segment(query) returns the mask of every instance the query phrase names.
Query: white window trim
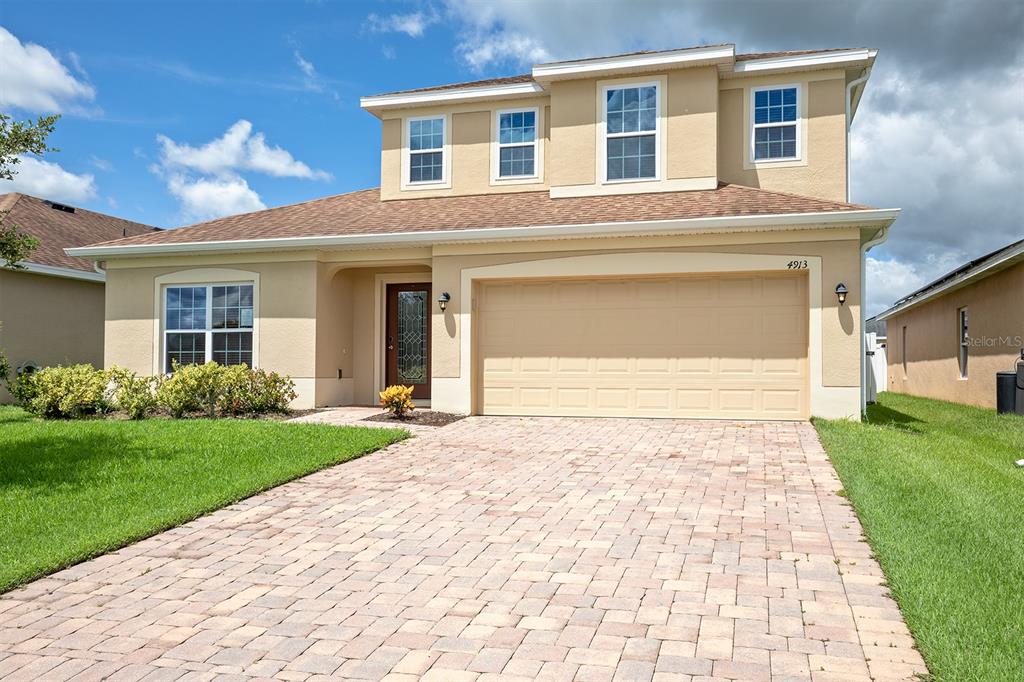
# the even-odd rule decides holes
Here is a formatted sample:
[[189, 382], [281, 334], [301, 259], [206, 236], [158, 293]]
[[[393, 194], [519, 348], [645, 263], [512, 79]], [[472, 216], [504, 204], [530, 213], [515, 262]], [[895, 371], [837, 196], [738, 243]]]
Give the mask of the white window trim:
[[[541, 142], [544, 128], [539, 107], [519, 107], [495, 110], [493, 118], [494, 125], [491, 146], [491, 185], [519, 184], [533, 184], [541, 181], [543, 174], [543, 148]], [[504, 145], [500, 144], [500, 117], [504, 114], [519, 113], [521, 112], [533, 112], [535, 116], [534, 165], [534, 171], [533, 175], [509, 176], [500, 176], [500, 151], [503, 146], [511, 147], [520, 146], [525, 146], [530, 143], [515, 143]]]
[[[161, 289], [162, 298], [161, 315], [162, 333], [160, 362], [163, 374], [168, 373], [166, 364], [167, 334], [204, 334], [205, 338], [204, 346], [205, 354], [204, 362], [211, 362], [213, 358], [213, 336], [216, 334], [248, 332], [253, 334], [253, 343], [255, 339], [255, 326], [256, 322], [255, 307], [256, 288], [253, 281], [236, 281], [234, 282], [199, 283], [184, 283], [166, 284]], [[253, 286], [253, 323], [251, 327], [215, 329], [209, 326], [212, 324], [213, 296], [212, 288], [221, 286]], [[167, 290], [171, 288], [207, 288], [205, 311], [205, 318], [208, 325], [203, 329], [170, 329], [166, 327], [166, 312]], [[253, 344], [253, 356], [251, 365], [255, 368], [256, 364], [255, 348]]]
[[[664, 103], [666, 79], [655, 80], [625, 80], [602, 83], [599, 93], [598, 147], [597, 151], [598, 165], [598, 185], [612, 185], [651, 182], [659, 182], [664, 178], [665, 151], [663, 147], [664, 133]], [[611, 180], [607, 179], [607, 138], [612, 137], [628, 137], [649, 134], [649, 131], [633, 133], [608, 135], [606, 122], [607, 114], [607, 92], [611, 90], [653, 86], [656, 90], [655, 143], [655, 176], [650, 178], [628, 178]]]
[[164, 375], [166, 345], [165, 314], [166, 288], [184, 286], [211, 286], [241, 284], [251, 284], [253, 288], [253, 309], [252, 346], [253, 368], [260, 367], [260, 329], [261, 325], [260, 310], [261, 301], [260, 290], [260, 274], [256, 272], [227, 268], [198, 268], [165, 274], [154, 278], [154, 295], [152, 375]]
[[[403, 120], [401, 190], [434, 189], [445, 189], [451, 187], [451, 139], [450, 116], [446, 113], [426, 116], [408, 117]], [[432, 120], [441, 118], [443, 122], [443, 143], [441, 148], [442, 156], [442, 178], [439, 180], [411, 182], [409, 178], [412, 151], [409, 144], [411, 123], [415, 121]], [[435, 150], [417, 150], [421, 151], [437, 151]]]
[[[803, 153], [804, 141], [803, 137], [806, 107], [805, 100], [805, 89], [802, 83], [790, 83], [750, 87], [749, 92], [747, 138], [748, 136], [748, 163], [757, 167], [776, 164], [790, 164], [803, 161]], [[795, 88], [797, 92], [797, 116], [794, 122], [782, 122], [759, 124], [755, 123], [756, 92], [775, 90]], [[787, 125], [795, 125], [796, 156], [765, 159], [755, 159], [755, 130], [761, 128], [781, 127]]]

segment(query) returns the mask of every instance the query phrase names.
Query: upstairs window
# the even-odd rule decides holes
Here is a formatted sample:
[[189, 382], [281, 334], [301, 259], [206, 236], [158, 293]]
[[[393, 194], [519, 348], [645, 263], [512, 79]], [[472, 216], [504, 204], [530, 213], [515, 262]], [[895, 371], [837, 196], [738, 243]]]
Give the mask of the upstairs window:
[[517, 111], [501, 111], [497, 112], [498, 122], [498, 178], [507, 178], [536, 177], [537, 137], [537, 109]]
[[214, 361], [222, 365], [246, 365], [251, 367], [253, 363], [254, 288], [252, 284], [176, 286], [165, 288], [164, 371], [171, 372], [173, 360], [182, 365], [197, 364]]
[[659, 100], [657, 83], [625, 87], [610, 87], [605, 89], [605, 142], [606, 148], [605, 181], [652, 179], [657, 177], [658, 161], [657, 157], [658, 141]]
[[445, 121], [444, 117], [431, 117], [429, 118], [416, 118], [408, 120], [409, 183], [435, 183], [444, 181], [444, 171]]
[[799, 160], [798, 129], [799, 122], [798, 111], [798, 86], [786, 86], [782, 87], [754, 89], [753, 94], [753, 132], [752, 139], [754, 161], [771, 160]]

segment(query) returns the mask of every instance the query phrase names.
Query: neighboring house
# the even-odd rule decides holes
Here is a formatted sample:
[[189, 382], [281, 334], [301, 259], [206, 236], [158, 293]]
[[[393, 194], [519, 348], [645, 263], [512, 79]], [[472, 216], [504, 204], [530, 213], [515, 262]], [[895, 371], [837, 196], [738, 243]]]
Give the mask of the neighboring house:
[[[503, 415], [560, 415], [804, 419], [811, 415], [858, 417], [862, 406], [862, 271], [864, 250], [881, 241], [899, 212], [848, 204], [848, 131], [876, 53], [866, 48], [736, 56], [733, 44], [541, 64], [525, 75], [363, 97], [361, 106], [382, 121], [381, 187], [69, 251], [98, 261], [108, 275], [106, 362], [153, 374], [178, 362], [244, 362], [290, 374], [298, 386], [297, 406], [371, 404], [386, 384], [414, 385], [416, 398], [442, 411]], [[849, 291], [842, 305], [836, 291], [841, 283]]]
[[[158, 228], [18, 193], [0, 194], [0, 217], [6, 224], [13, 223], [20, 231], [37, 239], [39, 244], [19, 271], [0, 267], [0, 346], [15, 369], [29, 364], [41, 367], [55, 364], [86, 363], [102, 366], [104, 341], [104, 274], [96, 269], [92, 260], [67, 255], [63, 249], [100, 241], [156, 233]], [[0, 387], [0, 403], [9, 400], [9, 395]]]
[[1024, 239], [966, 264], [903, 298], [877, 317], [886, 323], [888, 332], [888, 390], [986, 407], [995, 407], [997, 372], [1013, 370], [1024, 346]]

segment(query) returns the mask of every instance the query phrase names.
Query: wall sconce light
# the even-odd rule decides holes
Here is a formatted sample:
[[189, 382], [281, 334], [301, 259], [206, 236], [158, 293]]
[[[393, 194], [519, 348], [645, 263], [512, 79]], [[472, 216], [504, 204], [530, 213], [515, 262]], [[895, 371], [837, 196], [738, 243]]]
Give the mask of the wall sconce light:
[[445, 311], [448, 303], [451, 299], [449, 292], [444, 292], [438, 297], [437, 301], [440, 309], [443, 313]]
[[835, 288], [835, 292], [840, 306], [844, 305], [847, 297], [848, 291], [847, 287], [843, 283], [839, 283]]

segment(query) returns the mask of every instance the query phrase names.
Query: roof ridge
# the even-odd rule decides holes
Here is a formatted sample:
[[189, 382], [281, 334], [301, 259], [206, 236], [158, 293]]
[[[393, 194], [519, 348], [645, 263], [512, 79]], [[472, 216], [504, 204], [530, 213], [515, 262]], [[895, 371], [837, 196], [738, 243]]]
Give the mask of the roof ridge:
[[14, 208], [24, 195], [19, 192], [13, 191], [0, 195], [0, 211], [9, 211]]

